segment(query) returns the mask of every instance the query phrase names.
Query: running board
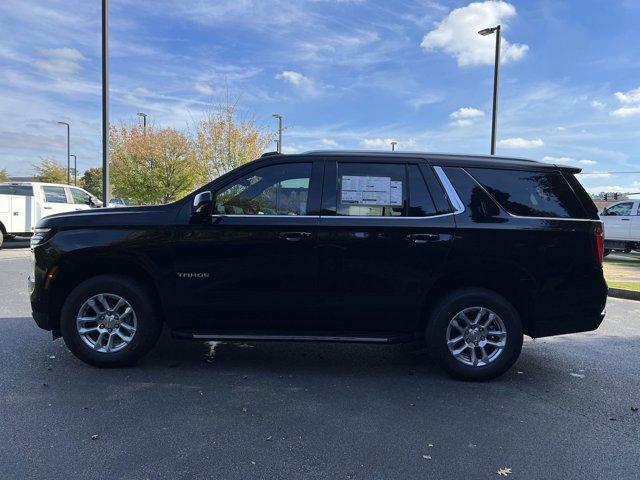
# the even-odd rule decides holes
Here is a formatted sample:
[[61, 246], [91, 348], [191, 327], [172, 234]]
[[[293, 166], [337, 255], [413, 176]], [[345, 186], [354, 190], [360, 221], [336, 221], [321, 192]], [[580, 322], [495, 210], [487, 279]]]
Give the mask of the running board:
[[222, 330], [218, 331], [210, 330], [171, 330], [172, 337], [179, 339], [227, 341], [283, 341], [306, 342], [329, 342], [352, 343], [370, 343], [385, 344], [404, 343], [414, 341], [420, 338], [417, 334], [398, 332], [339, 332], [282, 332], [236, 331]]

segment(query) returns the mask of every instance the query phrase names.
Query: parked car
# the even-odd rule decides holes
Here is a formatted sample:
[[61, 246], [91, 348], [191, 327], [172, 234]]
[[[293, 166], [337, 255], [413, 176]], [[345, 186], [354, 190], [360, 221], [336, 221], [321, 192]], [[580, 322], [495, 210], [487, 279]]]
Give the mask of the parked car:
[[16, 182], [12, 183], [0, 183], [0, 247], [4, 238], [16, 236], [30, 236], [38, 221], [45, 216], [57, 213], [79, 210], [83, 210], [102, 205], [102, 202], [85, 190], [79, 187], [59, 184], [32, 182]]
[[123, 198], [115, 197], [117, 198], [111, 198], [108, 203], [108, 207], [123, 207], [128, 206], [126, 202]]
[[605, 238], [604, 243], [604, 254], [607, 255], [613, 250], [620, 250], [628, 253], [634, 250], [640, 250], [640, 201], [636, 200], [626, 200], [611, 205], [603, 209], [599, 217], [603, 221]]
[[424, 339], [432, 356], [449, 374], [466, 379], [490, 379], [510, 369], [520, 354], [524, 334], [538, 337], [593, 330], [603, 321], [607, 290], [602, 270], [603, 236], [596, 206], [574, 176], [580, 169], [509, 158], [399, 153], [371, 153], [340, 151], [291, 155], [269, 154], [226, 174], [173, 204], [57, 214], [41, 220], [32, 241], [35, 264], [30, 280], [32, 312], [37, 325], [62, 338], [77, 358], [101, 368], [134, 363], [154, 346], [164, 323], [176, 338], [199, 340], [269, 340], [392, 343]]

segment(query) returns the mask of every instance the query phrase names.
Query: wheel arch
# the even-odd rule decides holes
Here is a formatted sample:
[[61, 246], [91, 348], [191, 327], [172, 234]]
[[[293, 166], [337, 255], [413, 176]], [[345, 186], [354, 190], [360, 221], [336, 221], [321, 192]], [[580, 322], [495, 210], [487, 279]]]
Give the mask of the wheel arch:
[[421, 310], [421, 321], [418, 326], [418, 330], [424, 330], [430, 319], [434, 308], [444, 296], [454, 291], [467, 288], [481, 288], [493, 291], [506, 299], [517, 311], [523, 324], [525, 335], [532, 331], [533, 321], [532, 305], [536, 285], [533, 279], [520, 270], [509, 267], [492, 265], [490, 269], [482, 267], [470, 268], [459, 268], [442, 275], [435, 280], [425, 292]]
[[[162, 298], [158, 286], [154, 280], [154, 276], [148, 267], [142, 264], [139, 260], [128, 255], [112, 255], [106, 256], [87, 254], [78, 254], [65, 259], [58, 265], [49, 295], [49, 307], [51, 326], [54, 332], [59, 331], [61, 310], [67, 297], [73, 289], [86, 280], [99, 275], [110, 274], [126, 276], [142, 283], [146, 286], [153, 297], [152, 301], [158, 305], [162, 305]], [[159, 307], [158, 312], [164, 324], [164, 309]]]

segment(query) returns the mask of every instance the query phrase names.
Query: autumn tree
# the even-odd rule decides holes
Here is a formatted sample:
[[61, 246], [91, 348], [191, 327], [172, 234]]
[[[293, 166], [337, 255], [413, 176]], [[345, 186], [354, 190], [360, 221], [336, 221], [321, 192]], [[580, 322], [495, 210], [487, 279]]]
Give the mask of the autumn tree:
[[85, 171], [80, 179], [80, 186], [97, 197], [102, 199], [102, 168], [96, 167], [92, 167]]
[[179, 199], [203, 183], [205, 178], [205, 167], [195, 154], [192, 141], [187, 135], [172, 128], [156, 128], [147, 126], [146, 130], [137, 126], [114, 128], [110, 128], [110, 181], [113, 196], [127, 198], [135, 204], [152, 204], [165, 203]]
[[9, 181], [9, 177], [5, 168], [1, 168], [3, 169], [0, 169], [0, 182], [7, 182]]
[[34, 177], [36, 181], [50, 183], [54, 183], [67, 184], [67, 169], [62, 166], [49, 156], [45, 158], [41, 158], [40, 162], [33, 164], [33, 167], [36, 173]]
[[237, 101], [232, 102], [228, 100], [206, 111], [203, 119], [195, 124], [195, 147], [197, 159], [205, 165], [207, 177], [213, 179], [239, 166], [260, 156], [267, 148], [271, 140], [271, 134], [257, 125], [253, 116], [249, 115], [239, 115]]

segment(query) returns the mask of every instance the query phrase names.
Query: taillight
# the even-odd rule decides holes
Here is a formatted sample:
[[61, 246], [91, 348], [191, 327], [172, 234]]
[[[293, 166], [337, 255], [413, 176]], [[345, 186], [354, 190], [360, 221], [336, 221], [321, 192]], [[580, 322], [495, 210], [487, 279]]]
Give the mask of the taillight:
[[595, 233], [596, 256], [597, 262], [598, 260], [599, 265], [602, 265], [604, 256], [604, 235], [603, 226], [602, 222], [597, 222], [595, 226], [594, 235]]

